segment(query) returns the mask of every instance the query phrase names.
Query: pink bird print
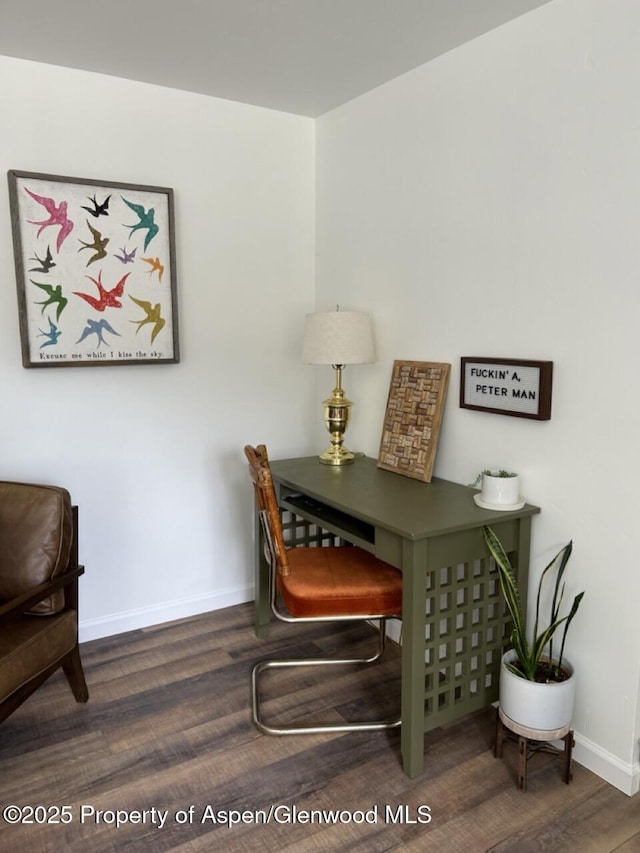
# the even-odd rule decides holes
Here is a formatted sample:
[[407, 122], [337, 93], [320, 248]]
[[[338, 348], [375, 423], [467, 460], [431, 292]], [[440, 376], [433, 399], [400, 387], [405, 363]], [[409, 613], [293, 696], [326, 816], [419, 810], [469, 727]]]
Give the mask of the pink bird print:
[[43, 206], [49, 214], [49, 219], [40, 221], [28, 220], [31, 224], [35, 224], [40, 226], [37, 233], [38, 238], [45, 228], [49, 226], [60, 226], [56, 243], [57, 250], [59, 253], [63, 242], [73, 229], [74, 225], [67, 215], [67, 209], [68, 203], [64, 200], [57, 205], [53, 199], [37, 195], [25, 187], [25, 191], [37, 202]]

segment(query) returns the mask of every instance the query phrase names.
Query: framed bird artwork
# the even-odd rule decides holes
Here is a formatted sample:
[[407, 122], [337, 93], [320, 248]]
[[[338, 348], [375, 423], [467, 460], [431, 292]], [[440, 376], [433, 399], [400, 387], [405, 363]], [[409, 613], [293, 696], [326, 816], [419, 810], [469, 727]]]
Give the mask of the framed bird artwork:
[[173, 189], [9, 170], [8, 174], [23, 365], [29, 367], [97, 366], [179, 362], [179, 347]]

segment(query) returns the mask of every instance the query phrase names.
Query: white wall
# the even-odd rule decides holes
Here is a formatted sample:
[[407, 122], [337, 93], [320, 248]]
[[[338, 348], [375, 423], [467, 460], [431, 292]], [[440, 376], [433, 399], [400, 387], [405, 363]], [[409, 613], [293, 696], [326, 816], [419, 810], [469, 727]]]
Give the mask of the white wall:
[[81, 556], [87, 570], [81, 584], [82, 640], [234, 603], [252, 598], [252, 494], [241, 447], [246, 443], [266, 442], [275, 456], [303, 453], [315, 403], [309, 369], [300, 362], [300, 340], [304, 314], [314, 308], [314, 123], [310, 119], [108, 77], [0, 57], [0, 172], [9, 169], [173, 187], [176, 207], [176, 245], [182, 361], [176, 365], [85, 368], [23, 369], [21, 360], [8, 199], [0, 208], [0, 372], [2, 391], [0, 478], [66, 484], [81, 509]]
[[[632, 0], [556, 0], [322, 117], [317, 123], [317, 292], [319, 309], [331, 309], [335, 303], [372, 312], [379, 356], [376, 365], [359, 368], [344, 381], [359, 417], [350, 429], [350, 444], [376, 457], [393, 359], [448, 361], [453, 367], [435, 474], [466, 484], [484, 467], [509, 467], [522, 473], [525, 497], [543, 509], [534, 521], [533, 578], [565, 541], [575, 539], [566, 596], [586, 589], [582, 608], [571, 630], [566, 652], [579, 671], [575, 719], [578, 759], [626, 790], [638, 790], [638, 679], [640, 664], [638, 538], [639, 498], [637, 493], [639, 400], [636, 390], [640, 296], [640, 101], [638, 97], [640, 6]], [[459, 409], [459, 358], [466, 355], [551, 359], [555, 365], [552, 421], [544, 423]]]
[[[640, 573], [637, 568], [637, 429], [640, 407], [635, 390], [640, 261], [639, 78], [640, 7], [631, 0], [557, 0], [323, 117], [317, 121], [167, 89], [0, 57], [1, 168], [174, 187], [182, 363], [172, 366], [25, 370], [21, 365], [8, 203], [0, 208], [0, 372], [2, 397], [0, 478], [65, 483], [81, 507], [81, 555], [88, 568], [81, 589], [84, 639], [234, 603], [252, 596], [251, 497], [241, 450], [244, 443], [266, 441], [274, 457], [315, 451], [326, 443], [319, 402], [332, 386], [331, 372], [299, 363], [303, 314], [317, 307], [370, 310], [375, 320], [379, 359], [376, 365], [348, 368], [344, 386], [355, 403], [347, 444], [376, 457], [393, 358], [446, 360], [454, 366], [435, 474], [466, 483], [484, 466], [504, 465], [521, 471], [526, 497], [544, 510], [534, 521], [533, 565], [538, 568], [571, 536], [575, 542], [566, 595], [588, 591], [570, 637], [568, 653], [578, 669], [577, 758], [626, 791], [639, 787], [637, 739], [640, 734]], [[458, 409], [459, 358], [465, 354], [550, 359], [555, 363], [553, 418], [545, 424]], [[314, 202], [316, 194], [317, 242], [314, 246]]]

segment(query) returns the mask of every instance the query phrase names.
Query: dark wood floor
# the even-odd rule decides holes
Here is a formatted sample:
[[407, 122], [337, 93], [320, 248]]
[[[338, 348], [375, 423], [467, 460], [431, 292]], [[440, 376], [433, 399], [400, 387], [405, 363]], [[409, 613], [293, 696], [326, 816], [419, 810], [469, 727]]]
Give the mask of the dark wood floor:
[[[492, 756], [493, 715], [489, 710], [426, 735], [426, 772], [410, 781], [401, 770], [398, 732], [273, 738], [258, 734], [249, 720], [249, 670], [255, 659], [266, 656], [330, 652], [346, 643], [361, 645], [370, 639], [368, 628], [274, 625], [269, 641], [257, 641], [252, 631], [252, 606], [242, 605], [190, 619], [84, 644], [82, 653], [91, 695], [88, 705], [76, 705], [62, 675], [56, 675], [0, 727], [0, 806], [45, 806], [32, 814], [35, 824], [9, 825], [0, 818], [0, 850], [11, 851], [230, 851], [382, 851], [393, 850], [478, 853], [486, 851], [596, 853], [640, 851], [640, 798], [629, 798], [577, 764], [569, 787], [561, 781], [558, 761], [541, 754], [531, 761], [527, 794], [515, 789], [515, 747], [507, 744], [503, 762]], [[356, 714], [394, 713], [399, 692], [399, 654], [391, 647], [383, 664], [365, 673], [269, 673], [265, 685], [265, 711], [286, 717], [324, 714], [328, 720]], [[319, 812], [339, 812], [338, 823], [319, 822]], [[66, 806], [58, 818], [70, 823], [42, 824], [37, 820], [56, 818], [54, 807]], [[243, 814], [232, 828], [223, 823], [222, 813]], [[145, 823], [114, 825], [115, 816], [143, 819]]]

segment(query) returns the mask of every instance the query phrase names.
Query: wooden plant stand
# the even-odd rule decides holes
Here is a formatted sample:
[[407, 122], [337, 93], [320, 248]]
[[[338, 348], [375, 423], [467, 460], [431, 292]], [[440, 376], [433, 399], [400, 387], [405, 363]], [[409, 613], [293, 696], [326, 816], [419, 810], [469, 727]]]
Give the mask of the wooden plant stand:
[[[568, 725], [560, 729], [549, 731], [531, 729], [521, 725], [510, 719], [499, 706], [496, 710], [496, 724], [494, 748], [494, 756], [502, 759], [504, 739], [516, 741], [518, 745], [518, 790], [527, 791], [527, 767], [529, 759], [538, 752], [544, 752], [556, 755], [562, 756], [562, 773], [564, 782], [568, 785], [572, 778], [571, 767], [572, 750], [574, 745], [574, 733]], [[564, 750], [556, 748], [550, 742], [555, 740], [564, 740]]]

